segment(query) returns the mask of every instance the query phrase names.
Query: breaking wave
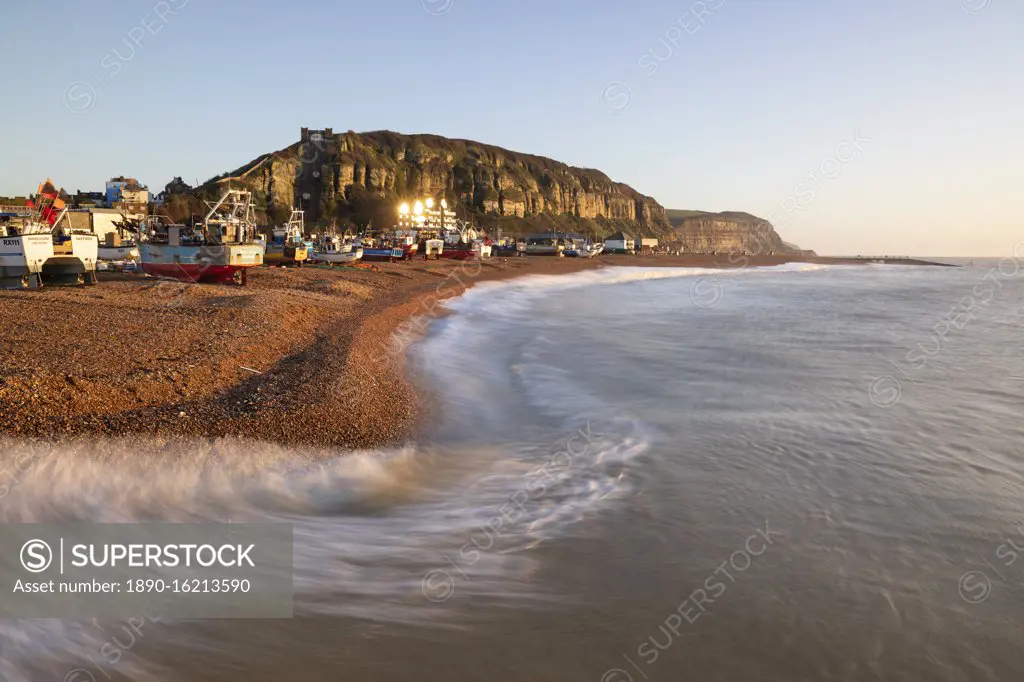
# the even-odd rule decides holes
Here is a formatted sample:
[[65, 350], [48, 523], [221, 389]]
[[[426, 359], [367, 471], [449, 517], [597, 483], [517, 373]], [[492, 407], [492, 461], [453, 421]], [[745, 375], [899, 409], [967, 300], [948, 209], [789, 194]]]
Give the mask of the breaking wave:
[[[520, 449], [428, 447], [352, 453], [296, 452], [279, 446], [227, 439], [166, 445], [133, 439], [79, 442], [64, 446], [0, 440], [8, 488], [0, 506], [1, 523], [102, 522], [275, 522], [293, 525], [293, 576], [297, 615], [337, 615], [374, 622], [455, 624], [451, 609], [465, 603], [451, 597], [471, 594], [478, 599], [548, 600], [551, 596], [522, 589], [523, 580], [536, 566], [524, 550], [564, 533], [619, 487], [621, 466], [644, 447], [636, 434], [618, 438], [588, 432], [583, 423], [572, 447], [566, 448], [570, 433], [561, 442], [524, 444]], [[69, 670], [88, 657], [96, 658], [113, 631], [126, 640], [123, 623], [87, 623], [51, 620], [25, 620], [0, 623], [0, 678], [13, 682], [35, 682], [41, 666], [53, 668], [62, 660]], [[424, 578], [450, 565], [452, 556], [469, 578], [438, 599], [435, 581]], [[126, 651], [119, 656], [117, 670], [133, 679], [149, 679], [152, 668]], [[519, 502], [515, 519], [493, 528], [511, 499]]]

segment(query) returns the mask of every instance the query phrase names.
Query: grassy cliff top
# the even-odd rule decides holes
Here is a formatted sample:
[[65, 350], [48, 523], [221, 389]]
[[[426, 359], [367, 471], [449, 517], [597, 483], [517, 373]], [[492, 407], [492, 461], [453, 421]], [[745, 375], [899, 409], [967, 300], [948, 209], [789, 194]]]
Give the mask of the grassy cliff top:
[[741, 224], [755, 224], [769, 222], [764, 219], [745, 212], [731, 211], [726, 211], [717, 213], [698, 210], [680, 209], [666, 209], [667, 218], [673, 227], [679, 227], [685, 220], [696, 218], [712, 218], [731, 221]]

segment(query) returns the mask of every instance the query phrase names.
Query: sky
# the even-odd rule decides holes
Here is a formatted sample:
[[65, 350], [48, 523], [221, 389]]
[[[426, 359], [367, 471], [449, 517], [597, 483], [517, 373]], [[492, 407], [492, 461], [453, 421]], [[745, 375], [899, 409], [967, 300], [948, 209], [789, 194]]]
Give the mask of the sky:
[[48, 175], [69, 190], [100, 190], [111, 176], [132, 175], [157, 192], [174, 176], [200, 182], [297, 141], [300, 127], [428, 133], [471, 139], [603, 171], [671, 208], [744, 211], [770, 219], [785, 240], [832, 255], [1005, 256], [1024, 253], [1024, 223], [1016, 215], [1024, 158], [1024, 91], [1019, 80], [1024, 61], [1024, 4], [1016, 0], [702, 0], [622, 2], [618, 0], [379, 0], [359, 3], [340, 0], [92, 0], [87, 4], [60, 0], [4, 7], [0, 38], [7, 54], [0, 82], [9, 95], [0, 120], [0, 195], [23, 195]]

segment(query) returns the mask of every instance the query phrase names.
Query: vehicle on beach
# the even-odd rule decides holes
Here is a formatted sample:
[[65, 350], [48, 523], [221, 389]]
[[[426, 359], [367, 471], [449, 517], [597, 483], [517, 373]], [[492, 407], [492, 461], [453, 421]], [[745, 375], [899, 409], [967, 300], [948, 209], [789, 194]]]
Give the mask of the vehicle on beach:
[[203, 222], [190, 228], [184, 225], [167, 224], [158, 217], [151, 217], [147, 222], [148, 240], [139, 245], [142, 270], [148, 275], [190, 282], [247, 284], [246, 270], [263, 264], [263, 248], [255, 240], [254, 212], [251, 191], [228, 189], [210, 209]]
[[264, 263], [268, 265], [295, 265], [301, 267], [302, 263], [309, 259], [310, 251], [304, 240], [304, 212], [300, 210], [293, 210], [289, 219], [285, 225], [273, 228], [271, 241], [266, 244], [264, 258]]
[[321, 235], [310, 257], [310, 261], [331, 264], [346, 264], [360, 261], [364, 255], [364, 249], [360, 246], [345, 241], [337, 235]]
[[423, 240], [423, 250], [424, 258], [427, 259], [433, 257], [437, 259], [441, 258], [443, 254], [445, 245], [444, 240], [437, 238]]

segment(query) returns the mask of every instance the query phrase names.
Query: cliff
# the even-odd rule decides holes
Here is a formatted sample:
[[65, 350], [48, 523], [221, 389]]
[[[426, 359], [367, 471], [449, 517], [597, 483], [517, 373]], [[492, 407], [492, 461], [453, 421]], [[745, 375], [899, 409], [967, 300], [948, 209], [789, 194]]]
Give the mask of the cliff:
[[[422, 197], [445, 198], [458, 216], [492, 228], [499, 227], [508, 235], [557, 230], [578, 232], [600, 238], [621, 230], [634, 235], [656, 236], [671, 247], [694, 253], [741, 251], [747, 253], [792, 253], [798, 249], [784, 243], [768, 221], [739, 212], [667, 211], [655, 200], [597, 170], [574, 167], [551, 159], [476, 142], [433, 135], [409, 135], [385, 131], [335, 134], [332, 129], [316, 130], [301, 128], [299, 141], [281, 150], [260, 156], [242, 167], [206, 182], [195, 195], [218, 195], [224, 184], [251, 189], [268, 222], [281, 222], [293, 206], [304, 208], [309, 226], [334, 222], [351, 227], [389, 227], [395, 223], [398, 203]], [[198, 210], [191, 205], [180, 208], [182, 215]]]
[[363, 227], [371, 222], [379, 226], [394, 221], [398, 201], [428, 196], [447, 199], [458, 215], [487, 224], [500, 224], [512, 233], [541, 229], [566, 228], [601, 236], [620, 229], [663, 235], [671, 230], [664, 208], [654, 200], [596, 170], [573, 167], [548, 158], [515, 152], [476, 142], [429, 135], [407, 135], [386, 131], [336, 134], [330, 129], [319, 131], [302, 129], [300, 141], [282, 150], [264, 155], [232, 172], [210, 180], [202, 189], [209, 191], [224, 183], [241, 184], [255, 192], [258, 205], [270, 207], [302, 206], [307, 212], [307, 220], [314, 223], [335, 220]]
[[772, 225], [768, 221], [744, 212], [730, 212], [712, 213], [701, 211], [671, 209], [666, 212], [672, 227], [671, 240], [682, 250], [689, 253], [739, 253], [763, 255], [801, 253], [799, 248], [783, 241]]

